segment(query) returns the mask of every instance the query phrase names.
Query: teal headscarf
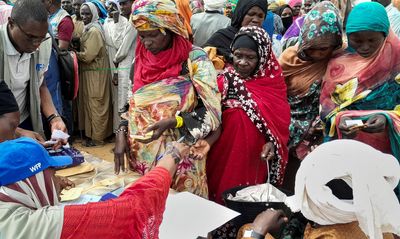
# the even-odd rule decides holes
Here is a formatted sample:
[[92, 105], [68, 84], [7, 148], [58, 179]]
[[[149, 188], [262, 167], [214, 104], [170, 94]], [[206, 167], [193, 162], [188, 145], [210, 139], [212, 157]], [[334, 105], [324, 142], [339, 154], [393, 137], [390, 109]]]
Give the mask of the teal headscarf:
[[387, 37], [389, 33], [390, 25], [387, 13], [384, 7], [380, 4], [376, 2], [365, 2], [357, 5], [353, 8], [348, 17], [346, 27], [346, 34], [348, 35], [352, 33], [363, 31], [370, 31], [383, 32]]

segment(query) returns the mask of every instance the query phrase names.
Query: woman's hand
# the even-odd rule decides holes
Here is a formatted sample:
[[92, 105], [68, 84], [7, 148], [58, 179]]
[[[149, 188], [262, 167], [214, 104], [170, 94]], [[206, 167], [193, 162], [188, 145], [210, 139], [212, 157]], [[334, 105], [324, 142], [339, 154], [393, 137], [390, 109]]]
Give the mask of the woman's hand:
[[118, 73], [114, 73], [113, 75], [112, 82], [114, 86], [118, 86]]
[[340, 120], [338, 128], [342, 133], [344, 137], [344, 138], [351, 139], [357, 136], [356, 135], [356, 134], [359, 129], [354, 127], [355, 126], [347, 126], [346, 120], [347, 121], [352, 120], [352, 118], [348, 117], [342, 117]]
[[136, 140], [138, 141], [146, 144], [158, 139], [166, 130], [170, 129], [175, 128], [176, 124], [176, 119], [174, 118], [167, 118], [169, 119], [164, 119], [159, 121], [154, 124], [149, 126], [145, 131], [144, 133], [146, 134], [152, 131], [153, 131], [152, 137], [150, 139], [146, 140]]
[[190, 155], [193, 159], [197, 160], [201, 160], [205, 158], [205, 157], [208, 153], [210, 149], [210, 147], [209, 143], [205, 140], [204, 139], [202, 140], [198, 140], [196, 144], [190, 147]]
[[[125, 133], [126, 132], [121, 131], [116, 134], [116, 139], [114, 153], [115, 170], [115, 174], [119, 175], [121, 168], [123, 172], [124, 171], [126, 170], [125, 159], [125, 154], [127, 159], [129, 159], [130, 153], [129, 147], [128, 146], [127, 137]], [[127, 127], [123, 126], [123, 128], [127, 130]]]
[[190, 150], [189, 146], [184, 143], [172, 142], [167, 146], [165, 154], [167, 155], [172, 153], [175, 149], [175, 152], [179, 154], [180, 159], [182, 159], [188, 156], [190, 151]]
[[263, 147], [261, 154], [261, 159], [265, 160], [266, 161], [272, 160], [275, 156], [275, 147], [272, 142], [267, 142]]
[[362, 130], [369, 133], [379, 133], [385, 131], [386, 127], [386, 117], [380, 114], [377, 114], [370, 117], [365, 124], [366, 127]]
[[158, 161], [157, 166], [158, 167], [162, 167], [166, 169], [170, 172], [171, 178], [175, 174], [177, 167], [178, 163], [184, 158], [188, 156], [189, 152], [189, 146], [183, 143], [182, 143], [173, 142], [168, 145], [164, 154], [162, 158]]
[[267, 209], [267, 210], [263, 212], [257, 216], [253, 223], [253, 230], [258, 233], [264, 235], [268, 234], [267, 233], [279, 231], [282, 225], [288, 221], [288, 219], [284, 214], [282, 210], [277, 210]]

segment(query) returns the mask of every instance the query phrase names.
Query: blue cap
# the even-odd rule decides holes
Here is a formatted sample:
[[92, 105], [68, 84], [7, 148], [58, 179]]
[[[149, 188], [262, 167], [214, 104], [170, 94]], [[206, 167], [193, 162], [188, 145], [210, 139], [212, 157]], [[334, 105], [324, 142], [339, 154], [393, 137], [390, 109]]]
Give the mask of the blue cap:
[[36, 141], [30, 138], [23, 137], [15, 140], [6, 141], [0, 144], [0, 186], [2, 186], [14, 183], [30, 177], [50, 167], [57, 167], [66, 166], [72, 164], [72, 158], [68, 156], [50, 156], [46, 149]]

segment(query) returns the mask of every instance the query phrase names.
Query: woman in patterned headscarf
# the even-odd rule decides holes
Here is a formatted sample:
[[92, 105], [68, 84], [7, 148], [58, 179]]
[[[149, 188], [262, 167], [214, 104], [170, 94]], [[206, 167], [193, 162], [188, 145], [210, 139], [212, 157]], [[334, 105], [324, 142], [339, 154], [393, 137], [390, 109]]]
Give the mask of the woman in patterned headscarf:
[[[316, 5], [305, 18], [303, 26], [301, 30], [299, 44], [285, 50], [280, 57], [279, 62], [282, 67], [288, 90], [288, 99], [291, 106], [291, 113], [290, 136], [289, 144], [290, 156], [289, 165], [295, 164], [299, 164], [298, 159], [302, 160], [310, 150], [311, 147], [319, 144], [322, 140], [322, 131], [319, 118], [319, 99], [322, 79], [325, 73], [329, 59], [331, 59], [335, 50], [340, 51], [342, 48], [342, 20], [336, 7], [331, 2], [325, 1]], [[286, 180], [294, 180], [295, 170], [293, 170], [291, 176]]]
[[[306, 13], [307, 14], [314, 7], [317, 2], [316, 0], [303, 0], [302, 3], [301, 8], [304, 15], [299, 15], [296, 17], [294, 17], [292, 25], [288, 28], [283, 37], [281, 41], [282, 45], [282, 50], [286, 50], [285, 49], [298, 43], [300, 31], [304, 23]], [[289, 6], [293, 7], [289, 3]]]
[[[202, 49], [195, 47], [189, 42], [187, 31], [173, 1], [167, 0], [139, 0], [134, 3], [131, 20], [138, 31], [139, 39], [137, 43], [134, 71], [134, 77], [133, 96], [130, 102], [129, 121], [122, 124], [117, 132], [117, 136], [115, 153], [116, 173], [125, 168], [124, 161], [124, 153], [130, 148], [129, 158], [133, 170], [142, 174], [146, 173], [157, 164], [157, 159], [164, 154], [167, 143], [183, 138], [183, 143], [192, 144], [203, 138], [219, 127], [221, 110], [220, 103], [220, 97], [216, 82], [216, 73], [211, 61], [209, 61], [207, 55]], [[188, 157], [183, 160], [171, 186], [178, 191], [188, 191], [206, 197], [208, 193], [206, 181], [205, 160], [196, 160]]]
[[[223, 75], [219, 76], [218, 83], [223, 95], [222, 99], [223, 111], [222, 133], [210, 152], [207, 164], [207, 176], [209, 181], [210, 199], [222, 204], [222, 193], [226, 190], [239, 185], [251, 185], [265, 183], [269, 174], [271, 182], [278, 185], [282, 183], [287, 159], [287, 142], [289, 135], [290, 110], [286, 95], [286, 88], [281, 69], [272, 51], [271, 41], [264, 29], [257, 27], [243, 27], [238, 33], [234, 39], [231, 47], [233, 55], [233, 67], [228, 67]], [[270, 172], [265, 161], [270, 161]]]
[[[328, 65], [322, 86], [320, 99], [321, 107], [321, 118], [326, 124], [326, 132], [330, 140], [338, 138], [351, 138], [368, 144], [385, 153], [390, 153], [400, 160], [400, 41], [390, 28], [390, 23], [385, 9], [381, 4], [374, 2], [365, 2], [355, 6], [350, 13], [346, 25], [346, 33], [349, 40], [349, 47], [347, 53], [331, 60]], [[400, 184], [397, 189], [397, 194], [400, 199]], [[353, 120], [359, 120], [357, 124]]]

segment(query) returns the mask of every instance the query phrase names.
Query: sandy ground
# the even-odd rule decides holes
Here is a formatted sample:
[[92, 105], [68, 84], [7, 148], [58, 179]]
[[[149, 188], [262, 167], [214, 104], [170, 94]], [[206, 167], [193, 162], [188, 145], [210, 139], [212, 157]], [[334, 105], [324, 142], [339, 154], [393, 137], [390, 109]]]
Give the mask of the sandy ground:
[[112, 150], [114, 147], [114, 143], [110, 143], [103, 145], [105, 146], [97, 147], [92, 147], [88, 148], [83, 146], [80, 140], [78, 140], [72, 145], [76, 148], [81, 151], [87, 152], [88, 153], [94, 155], [94, 156], [110, 162], [114, 162], [114, 156]]

